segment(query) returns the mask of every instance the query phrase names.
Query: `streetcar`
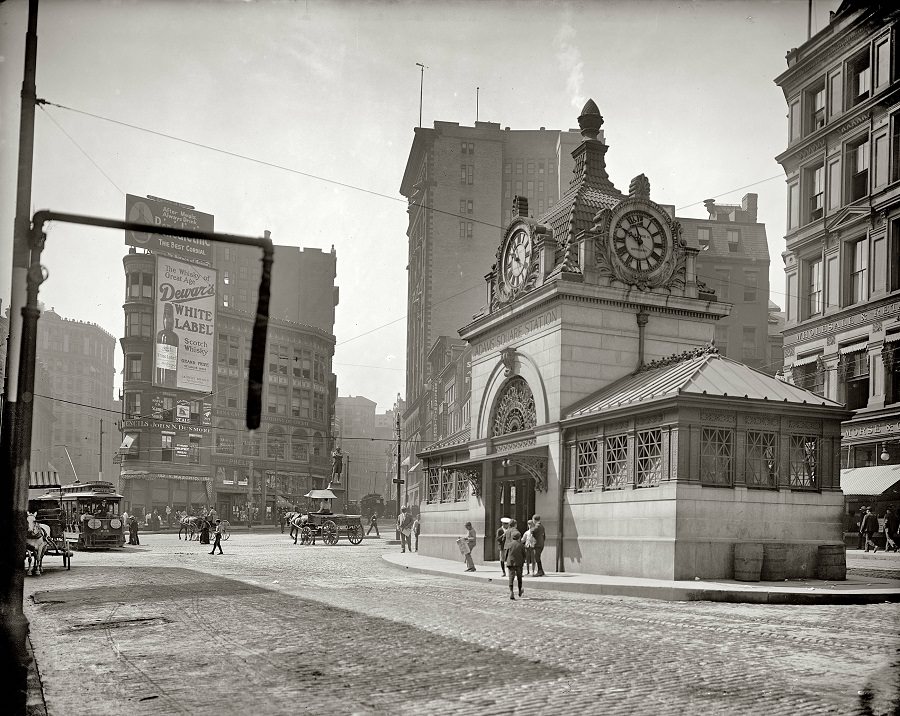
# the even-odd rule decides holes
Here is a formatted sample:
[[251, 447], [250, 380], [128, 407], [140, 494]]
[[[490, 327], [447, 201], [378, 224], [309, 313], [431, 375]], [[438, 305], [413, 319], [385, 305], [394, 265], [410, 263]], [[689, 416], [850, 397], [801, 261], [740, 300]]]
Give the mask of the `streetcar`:
[[114, 485], [106, 481], [75, 482], [61, 487], [61, 500], [63, 512], [64, 534], [71, 547], [83, 550], [124, 547], [125, 542], [125, 526], [120, 509], [123, 496], [116, 493]]

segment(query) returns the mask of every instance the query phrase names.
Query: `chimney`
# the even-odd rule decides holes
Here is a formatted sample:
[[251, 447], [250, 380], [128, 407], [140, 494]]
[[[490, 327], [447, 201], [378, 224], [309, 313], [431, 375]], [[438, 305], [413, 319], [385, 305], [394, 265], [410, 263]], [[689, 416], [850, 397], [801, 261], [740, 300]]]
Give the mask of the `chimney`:
[[747, 193], [742, 199], [741, 206], [746, 215], [746, 220], [751, 223], [757, 223], [758, 195], [755, 193]]

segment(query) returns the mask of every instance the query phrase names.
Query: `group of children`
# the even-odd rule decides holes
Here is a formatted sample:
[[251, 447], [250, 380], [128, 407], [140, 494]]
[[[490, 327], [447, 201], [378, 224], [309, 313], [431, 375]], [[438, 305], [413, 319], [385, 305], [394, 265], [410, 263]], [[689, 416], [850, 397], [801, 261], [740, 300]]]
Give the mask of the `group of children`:
[[518, 530], [516, 519], [503, 517], [496, 536], [500, 554], [501, 571], [509, 580], [510, 599], [515, 601], [514, 581], [517, 581], [519, 597], [523, 596], [523, 567], [526, 567], [526, 574], [538, 577], [545, 576], [541, 561], [541, 554], [544, 543], [544, 529], [538, 514], [528, 521], [528, 528], [523, 536]]

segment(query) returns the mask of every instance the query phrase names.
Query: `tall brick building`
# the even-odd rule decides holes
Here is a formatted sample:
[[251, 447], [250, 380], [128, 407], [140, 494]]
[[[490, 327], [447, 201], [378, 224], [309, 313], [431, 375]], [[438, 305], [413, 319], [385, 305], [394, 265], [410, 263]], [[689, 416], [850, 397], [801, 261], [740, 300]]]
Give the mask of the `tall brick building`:
[[898, 12], [889, 5], [844, 1], [831, 16], [829, 25], [787, 54], [787, 69], [774, 80], [784, 93], [788, 109], [787, 148], [775, 158], [784, 168], [787, 183], [786, 290], [784, 341], [785, 370], [793, 382], [846, 405], [854, 414], [843, 426], [842, 464], [848, 468], [900, 463], [900, 269], [900, 54], [897, 47]]
[[[571, 153], [581, 140], [578, 131], [501, 129], [499, 124], [478, 121], [473, 128], [450, 122], [435, 122], [433, 128], [416, 128], [400, 191], [409, 202], [409, 227], [406, 408], [401, 420], [406, 468], [415, 468], [414, 446], [427, 444], [440, 432], [435, 430], [441, 400], [435, 400], [427, 358], [441, 336], [455, 337], [461, 322], [485, 305], [483, 275], [495, 258], [497, 230], [511, 219], [512, 196], [527, 196], [536, 216], [554, 204], [567, 188], [573, 165]], [[410, 484], [421, 483], [422, 475], [411, 469]]]

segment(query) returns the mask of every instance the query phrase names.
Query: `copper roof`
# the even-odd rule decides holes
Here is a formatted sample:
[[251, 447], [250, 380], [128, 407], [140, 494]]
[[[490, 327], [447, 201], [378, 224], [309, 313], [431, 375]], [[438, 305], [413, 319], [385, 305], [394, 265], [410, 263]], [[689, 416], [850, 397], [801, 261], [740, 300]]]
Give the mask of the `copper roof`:
[[683, 395], [707, 395], [762, 400], [781, 403], [820, 405], [835, 408], [843, 408], [841, 404], [822, 397], [812, 392], [769, 376], [745, 365], [713, 353], [703, 353], [699, 351], [682, 360], [660, 361], [662, 365], [654, 369], [645, 369], [619, 380], [571, 408], [564, 419], [573, 419], [640, 403]]

